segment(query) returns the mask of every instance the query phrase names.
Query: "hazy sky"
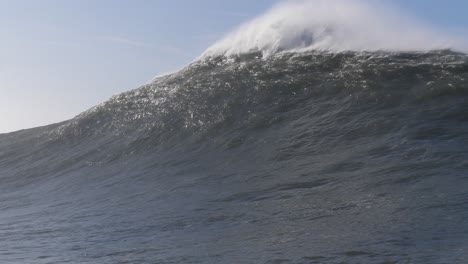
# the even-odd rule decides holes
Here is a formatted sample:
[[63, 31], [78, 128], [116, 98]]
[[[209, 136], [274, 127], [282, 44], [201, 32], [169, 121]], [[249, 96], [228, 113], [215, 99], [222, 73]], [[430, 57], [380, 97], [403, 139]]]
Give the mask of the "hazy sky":
[[[68, 119], [118, 93], [138, 87], [158, 74], [178, 69], [200, 55], [208, 46], [241, 23], [257, 15], [278, 1], [271, 0], [114, 0], [0, 0], [0, 133], [48, 124]], [[433, 27], [457, 33], [468, 32], [468, 0], [443, 1], [417, 0], [393, 0], [397, 6]]]

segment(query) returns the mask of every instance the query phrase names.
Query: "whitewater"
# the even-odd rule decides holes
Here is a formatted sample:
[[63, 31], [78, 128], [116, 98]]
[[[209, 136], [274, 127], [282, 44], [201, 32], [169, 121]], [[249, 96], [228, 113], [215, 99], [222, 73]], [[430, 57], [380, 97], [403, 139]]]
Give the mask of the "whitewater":
[[0, 263], [400, 263], [465, 263], [468, 258], [468, 106], [468, 60], [462, 39], [441, 33], [382, 3], [359, 1], [292, 1], [280, 3], [264, 14], [242, 25], [208, 48], [201, 56], [179, 71], [162, 76], [136, 89], [117, 95], [70, 120], [42, 127], [0, 135]]
[[286, 1], [278, 4], [264, 14], [244, 24], [207, 49], [202, 56], [237, 55], [256, 51], [260, 51], [266, 57], [279, 52], [293, 51], [298, 52], [312, 50], [335, 52], [352, 51], [408, 51], [419, 52], [446, 49], [450, 49], [467, 52], [466, 43], [462, 38], [440, 32], [412, 18], [393, 6], [376, 1], [334, 0], [336, 1], [316, 0], [314, 1]]

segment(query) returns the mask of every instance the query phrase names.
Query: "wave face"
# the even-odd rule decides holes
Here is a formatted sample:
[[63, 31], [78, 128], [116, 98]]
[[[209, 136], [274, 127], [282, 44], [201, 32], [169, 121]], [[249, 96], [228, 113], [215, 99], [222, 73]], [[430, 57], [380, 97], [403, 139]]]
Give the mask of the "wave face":
[[1, 263], [448, 263], [462, 263], [467, 259], [468, 229], [468, 162], [468, 60], [466, 55], [445, 51], [422, 53], [347, 52], [347, 53], [310, 52], [276, 54], [264, 60], [261, 52], [234, 57], [213, 57], [198, 61], [178, 72], [158, 79], [138, 89], [119, 95], [73, 119], [60, 124], [0, 136], [0, 235]]
[[426, 51], [442, 49], [452, 49], [466, 51], [467, 46], [461, 39], [436, 31], [405, 15], [394, 7], [371, 1], [337, 0], [311, 0], [307, 1], [286, 1], [279, 4], [264, 14], [243, 25], [209, 48], [202, 57], [225, 55], [235, 55], [260, 51], [266, 57], [284, 51], [316, 50], [337, 52], [346, 51]]

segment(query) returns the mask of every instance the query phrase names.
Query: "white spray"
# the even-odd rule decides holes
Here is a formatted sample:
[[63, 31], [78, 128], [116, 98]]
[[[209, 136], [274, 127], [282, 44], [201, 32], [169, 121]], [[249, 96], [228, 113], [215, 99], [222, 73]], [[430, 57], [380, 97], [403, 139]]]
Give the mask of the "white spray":
[[402, 14], [392, 7], [368, 1], [348, 0], [311, 0], [307, 1], [288, 1], [277, 5], [266, 13], [241, 26], [207, 49], [202, 56], [233, 55], [256, 51], [261, 51], [265, 57], [283, 51], [319, 50], [336, 52], [347, 51], [426, 51], [438, 49], [448, 49], [463, 50], [463, 43], [452, 38], [436, 32], [429, 27], [417, 22]]

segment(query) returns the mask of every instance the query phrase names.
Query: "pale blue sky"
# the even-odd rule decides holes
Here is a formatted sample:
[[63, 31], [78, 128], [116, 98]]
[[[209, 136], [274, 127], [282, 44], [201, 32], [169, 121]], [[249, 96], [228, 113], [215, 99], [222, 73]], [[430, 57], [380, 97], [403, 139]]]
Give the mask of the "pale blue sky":
[[[48, 124], [68, 119], [118, 93], [138, 87], [158, 74], [178, 69], [200, 55], [208, 46], [241, 23], [261, 13], [278, 1], [270, 0], [196, 0], [73, 0], [0, 0], [0, 110], [0, 133]], [[466, 32], [468, 25], [468, 1], [460, 0], [447, 1], [425, 0], [392, 0], [397, 6], [416, 17], [437, 28], [454, 32]]]

